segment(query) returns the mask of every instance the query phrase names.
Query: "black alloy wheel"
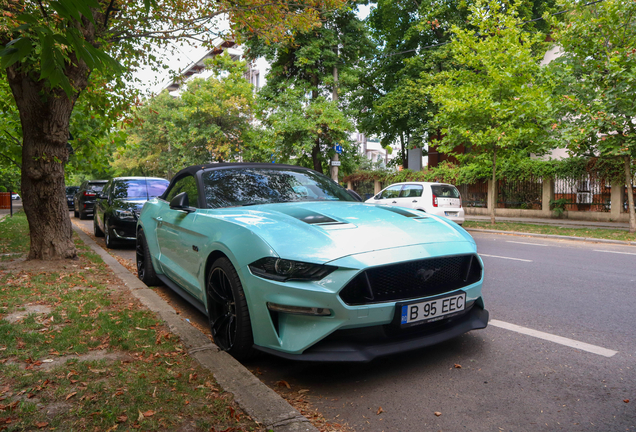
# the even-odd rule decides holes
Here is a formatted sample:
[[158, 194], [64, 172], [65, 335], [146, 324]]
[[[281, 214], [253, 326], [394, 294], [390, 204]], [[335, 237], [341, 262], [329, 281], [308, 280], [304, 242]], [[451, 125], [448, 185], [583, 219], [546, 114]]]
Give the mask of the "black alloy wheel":
[[105, 243], [108, 249], [109, 248], [114, 248], [116, 244], [115, 239], [113, 239], [112, 229], [109, 225], [109, 223], [108, 219], [104, 219], [104, 223]]
[[78, 218], [79, 216], [77, 209], [77, 206], [74, 205], [73, 211], [74, 213], [74, 217]]
[[143, 229], [140, 229], [137, 235], [136, 246], [136, 260], [138, 277], [145, 285], [152, 286], [160, 285], [160, 280], [157, 276], [153, 266], [149, 250]]
[[243, 289], [239, 277], [228, 258], [222, 257], [215, 261], [209, 271], [206, 285], [208, 304], [208, 310], [213, 338], [216, 345], [236, 358], [242, 360], [252, 357], [254, 353], [253, 344], [253, 338], [248, 308]]

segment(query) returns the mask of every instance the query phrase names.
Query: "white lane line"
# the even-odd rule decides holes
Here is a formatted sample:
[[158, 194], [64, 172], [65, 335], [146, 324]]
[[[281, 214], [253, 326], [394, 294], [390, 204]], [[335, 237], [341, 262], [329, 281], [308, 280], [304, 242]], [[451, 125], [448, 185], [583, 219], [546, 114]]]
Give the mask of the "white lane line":
[[619, 254], [636, 255], [636, 253], [622, 252], [615, 251], [603, 250], [595, 250], [593, 251], [599, 252], [612, 253]]
[[540, 244], [527, 242], [509, 241], [505, 241], [508, 243], [522, 244], [526, 245], [541, 246], [547, 246], [547, 244]]
[[618, 353], [618, 351], [608, 349], [567, 338], [558, 336], [524, 327], [494, 319], [489, 321], [490, 325], [545, 340], [584, 351], [600, 355], [606, 357], [611, 357]]
[[525, 262], [533, 262], [532, 260], [520, 259], [519, 258], [505, 257], [492, 255], [482, 254], [480, 253], [479, 255], [483, 257], [490, 257], [504, 259], [520, 261]]

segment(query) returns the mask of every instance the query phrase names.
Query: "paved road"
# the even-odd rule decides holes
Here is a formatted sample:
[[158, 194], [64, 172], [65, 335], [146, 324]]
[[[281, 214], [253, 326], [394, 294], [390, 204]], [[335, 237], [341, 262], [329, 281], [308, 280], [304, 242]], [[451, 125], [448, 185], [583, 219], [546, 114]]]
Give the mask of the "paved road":
[[[293, 362], [264, 356], [245, 364], [251, 369], [258, 370], [263, 381], [272, 386], [283, 379], [295, 390], [307, 389], [306, 397], [330, 420], [347, 424], [355, 431], [611, 431], [636, 430], [636, 251], [635, 247], [551, 240], [478, 233], [474, 235], [486, 268], [484, 292], [492, 323], [487, 329], [470, 333], [432, 348], [378, 360], [369, 364], [337, 365]], [[182, 311], [205, 327], [205, 318], [183, 304]], [[134, 257], [134, 250], [123, 250], [122, 256]]]

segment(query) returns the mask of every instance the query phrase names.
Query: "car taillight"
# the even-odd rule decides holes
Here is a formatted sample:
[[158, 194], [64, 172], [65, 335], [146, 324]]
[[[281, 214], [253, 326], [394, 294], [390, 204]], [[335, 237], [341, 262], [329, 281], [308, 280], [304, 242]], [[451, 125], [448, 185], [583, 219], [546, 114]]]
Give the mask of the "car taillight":
[[432, 197], [433, 203], [433, 207], [438, 207], [438, 200], [437, 196], [433, 194]]
[[83, 194], [83, 196], [88, 197], [92, 197], [96, 196], [96, 194], [89, 191], [84, 191]]

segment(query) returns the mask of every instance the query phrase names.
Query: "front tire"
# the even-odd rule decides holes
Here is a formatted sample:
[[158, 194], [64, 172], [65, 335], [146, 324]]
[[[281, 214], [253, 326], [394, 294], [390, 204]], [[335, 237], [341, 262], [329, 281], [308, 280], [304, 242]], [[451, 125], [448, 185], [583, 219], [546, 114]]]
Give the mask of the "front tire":
[[152, 263], [152, 259], [149, 250], [143, 229], [140, 229], [137, 235], [136, 246], [136, 258], [138, 278], [145, 284], [149, 286], [154, 286], [162, 284], [160, 280], [157, 276]]
[[115, 247], [116, 246], [116, 242], [114, 238], [113, 237], [112, 230], [109, 226], [109, 222], [106, 218], [104, 221], [104, 225], [105, 241], [106, 247], [110, 249]]
[[97, 218], [97, 214], [95, 213], [94, 212], [93, 223], [94, 233], [95, 237], [104, 237], [104, 233], [102, 229], [98, 226]]
[[255, 352], [253, 346], [253, 337], [248, 307], [243, 288], [237, 273], [228, 258], [220, 257], [213, 263], [208, 273], [206, 286], [210, 324], [215, 344], [239, 360], [247, 359], [253, 356]]
[[87, 215], [83, 212], [80, 209], [79, 214], [79, 218], [80, 220], [84, 220], [87, 219]]

